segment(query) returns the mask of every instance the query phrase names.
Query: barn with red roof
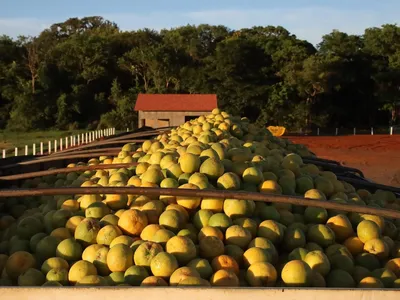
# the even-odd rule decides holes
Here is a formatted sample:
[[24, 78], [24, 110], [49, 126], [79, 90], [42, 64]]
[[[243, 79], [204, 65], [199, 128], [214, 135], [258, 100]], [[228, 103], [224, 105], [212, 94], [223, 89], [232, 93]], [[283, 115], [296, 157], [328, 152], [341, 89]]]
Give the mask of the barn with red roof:
[[146, 126], [154, 128], [170, 127], [178, 126], [191, 119], [196, 118], [202, 115], [211, 113], [212, 110], [218, 107], [217, 102], [217, 96], [214, 94], [139, 94], [135, 106], [135, 111], [138, 111], [139, 128]]

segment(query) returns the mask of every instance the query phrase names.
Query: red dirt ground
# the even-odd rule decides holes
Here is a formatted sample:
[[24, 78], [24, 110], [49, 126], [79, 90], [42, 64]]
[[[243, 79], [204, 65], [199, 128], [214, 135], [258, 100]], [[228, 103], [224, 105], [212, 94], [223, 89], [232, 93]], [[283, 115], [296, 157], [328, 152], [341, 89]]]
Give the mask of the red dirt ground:
[[304, 144], [319, 157], [338, 161], [343, 165], [360, 169], [368, 179], [378, 183], [400, 187], [400, 135], [395, 135], [391, 136], [387, 135], [357, 135], [355, 136], [325, 136], [321, 137], [311, 136], [292, 136], [284, 137], [296, 143]]

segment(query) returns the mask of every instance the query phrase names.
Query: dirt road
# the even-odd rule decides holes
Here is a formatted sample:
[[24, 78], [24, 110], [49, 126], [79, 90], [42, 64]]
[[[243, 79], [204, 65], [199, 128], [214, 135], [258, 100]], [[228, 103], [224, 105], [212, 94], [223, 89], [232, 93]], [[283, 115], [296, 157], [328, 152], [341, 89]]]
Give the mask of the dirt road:
[[319, 157], [338, 161], [346, 166], [357, 168], [363, 171], [366, 177], [378, 183], [400, 187], [400, 135], [395, 135], [391, 136], [387, 135], [355, 135], [357, 136], [319, 137], [311, 136], [305, 137], [291, 136], [285, 137], [296, 143], [304, 144]]

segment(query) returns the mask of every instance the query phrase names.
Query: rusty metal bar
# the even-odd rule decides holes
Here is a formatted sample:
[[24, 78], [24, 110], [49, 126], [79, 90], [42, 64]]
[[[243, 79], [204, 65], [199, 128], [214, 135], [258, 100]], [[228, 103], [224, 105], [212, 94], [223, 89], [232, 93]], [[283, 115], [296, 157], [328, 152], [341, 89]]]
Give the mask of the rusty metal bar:
[[24, 189], [4, 189], [0, 190], [0, 198], [53, 195], [90, 194], [121, 194], [144, 195], [154, 196], [165, 195], [188, 197], [217, 198], [222, 199], [243, 199], [263, 202], [284, 203], [303, 206], [321, 207], [326, 209], [330, 209], [369, 214], [393, 218], [400, 219], [400, 212], [392, 210], [379, 208], [339, 203], [328, 201], [313, 200], [300, 197], [250, 192], [234, 191], [199, 190], [172, 188], [154, 188], [132, 187], [67, 187], [65, 188]]
[[372, 188], [376, 190], [379, 189], [393, 192], [394, 193], [400, 194], [400, 188], [384, 185], [382, 184], [374, 183], [367, 181], [353, 178], [349, 178], [341, 176], [338, 176], [338, 179], [341, 180], [345, 181], [349, 183], [353, 184], [367, 188]]
[[[71, 155], [56, 156], [54, 157], [50, 156], [43, 158], [39, 159], [35, 159], [27, 161], [24, 161], [19, 163], [2, 166], [0, 166], [0, 170], [2, 170], [20, 166], [23, 165], [27, 165], [38, 164], [46, 162], [56, 161], [68, 159], [83, 158], [93, 158], [93, 154], [81, 154], [73, 155], [69, 154]], [[111, 152], [103, 152], [99, 153], [95, 153], [96, 157], [103, 156], [109, 156]], [[135, 152], [131, 152], [132, 154]]]
[[324, 168], [325, 169], [330, 171], [339, 173], [342, 172], [350, 172], [357, 173], [362, 177], [364, 177], [364, 175], [362, 171], [358, 169], [334, 164], [317, 161], [310, 160], [306, 159], [303, 159], [303, 162], [306, 163], [311, 163]]
[[[105, 140], [104, 142], [97, 144], [92, 144], [94, 143], [84, 145], [81, 147], [68, 148], [67, 150], [63, 150], [63, 151], [52, 154], [50, 155], [52, 156], [56, 156], [54, 155], [72, 152], [77, 152], [81, 150], [82, 149], [86, 149], [93, 148], [105, 145], [128, 144], [126, 143], [142, 143], [147, 140], [143, 139], [136, 139], [134, 140], [127, 140], [115, 141], [111, 141]], [[120, 147], [117, 149], [120, 149], [120, 151], [122, 147]], [[107, 148], [100, 148], [103, 149], [109, 149]], [[117, 148], [118, 147], [114, 147], [116, 150]]]
[[[134, 141], [129, 138], [138, 138], [152, 136], [160, 134], [164, 132], [165, 131], [144, 131], [142, 132], [138, 132], [129, 134], [125, 134], [120, 136], [112, 137], [105, 139], [86, 144], [78, 146], [73, 148], [75, 150], [84, 149], [88, 147], [95, 147], [101, 145], [102, 145], [106, 142], [118, 142], [121, 140], [125, 140]], [[64, 150], [63, 150], [62, 152], [68, 152]]]
[[[151, 131], [145, 131], [133, 133], [125, 134], [120, 136], [112, 137], [108, 139], [104, 139], [103, 141], [107, 140], [108, 141], [115, 141], [133, 138], [138, 138], [151, 136], [158, 135], [164, 132], [164, 130], [155, 130]], [[99, 142], [94, 142], [97, 143]], [[92, 144], [94, 144], [93, 142]]]
[[48, 157], [53, 157], [65, 155], [70, 155], [83, 154], [101, 152], [109, 152], [114, 154], [114, 153], [118, 154], [121, 150], [121, 147], [115, 147], [111, 148], [100, 148], [84, 150], [68, 151], [58, 152], [51, 155]]
[[78, 172], [83, 172], [89, 170], [93, 170], [114, 169], [127, 168], [138, 165], [137, 161], [132, 163], [110, 164], [103, 164], [87, 166], [72, 167], [68, 168], [63, 168], [34, 172], [19, 174], [4, 176], [0, 176], [0, 180], [8, 180], [6, 181], [14, 180], [18, 180], [32, 178], [45, 176], [59, 174], [63, 173]]

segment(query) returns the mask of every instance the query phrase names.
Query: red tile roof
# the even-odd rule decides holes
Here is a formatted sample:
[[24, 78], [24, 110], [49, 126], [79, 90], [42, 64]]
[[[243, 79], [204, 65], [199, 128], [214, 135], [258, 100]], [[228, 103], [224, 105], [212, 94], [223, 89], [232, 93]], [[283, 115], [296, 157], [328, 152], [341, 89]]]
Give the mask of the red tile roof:
[[139, 94], [135, 106], [135, 111], [211, 111], [215, 108], [217, 108], [217, 96], [214, 94]]

